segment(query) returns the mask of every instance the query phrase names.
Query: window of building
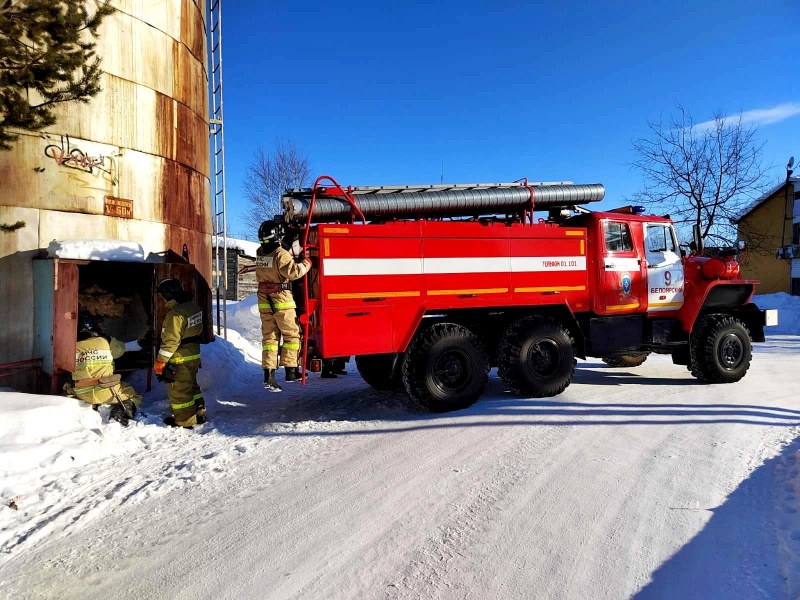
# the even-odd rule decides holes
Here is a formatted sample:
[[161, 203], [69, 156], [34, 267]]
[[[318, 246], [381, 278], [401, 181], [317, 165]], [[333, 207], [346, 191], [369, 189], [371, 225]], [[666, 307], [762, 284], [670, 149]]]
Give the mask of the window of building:
[[612, 222], [604, 222], [604, 232], [606, 248], [609, 251], [632, 251], [633, 247], [629, 228], [626, 223]]
[[794, 223], [793, 225], [792, 240], [792, 244], [800, 244], [800, 223]]

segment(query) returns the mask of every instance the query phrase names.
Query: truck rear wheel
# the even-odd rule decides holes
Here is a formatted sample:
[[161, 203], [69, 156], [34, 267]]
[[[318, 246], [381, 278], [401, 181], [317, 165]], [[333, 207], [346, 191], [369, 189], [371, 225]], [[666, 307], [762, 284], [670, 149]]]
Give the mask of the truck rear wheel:
[[709, 383], [732, 383], [741, 380], [748, 370], [752, 356], [751, 339], [749, 332], [742, 322], [732, 316], [724, 314], [709, 314], [699, 320], [690, 338], [691, 350], [691, 371], [693, 376]]
[[364, 381], [374, 389], [384, 391], [396, 389], [402, 386], [402, 376], [401, 369], [397, 368], [393, 374], [393, 369], [397, 355], [393, 353], [386, 354], [360, 355], [355, 356], [355, 363], [358, 371]]
[[417, 404], [434, 412], [444, 412], [466, 408], [475, 403], [483, 392], [488, 379], [488, 359], [483, 345], [475, 334], [463, 326], [447, 323], [438, 323], [420, 333], [407, 349], [402, 368], [402, 378], [406, 391]]
[[501, 379], [510, 390], [516, 394], [531, 397], [549, 397], [562, 393], [570, 383], [575, 371], [575, 356], [572, 338], [567, 330], [557, 322], [547, 317], [529, 317], [517, 321], [508, 328], [501, 341], [498, 353], [498, 372]]
[[648, 354], [637, 354], [633, 355], [625, 355], [601, 358], [603, 359], [601, 360], [611, 367], [621, 367], [628, 368], [637, 367], [643, 364], [647, 360]]

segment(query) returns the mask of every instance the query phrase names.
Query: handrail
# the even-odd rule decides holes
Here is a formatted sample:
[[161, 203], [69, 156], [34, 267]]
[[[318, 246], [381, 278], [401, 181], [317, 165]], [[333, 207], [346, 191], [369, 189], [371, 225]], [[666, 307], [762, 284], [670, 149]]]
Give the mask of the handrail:
[[[366, 223], [366, 219], [349, 191], [345, 191], [341, 186], [333, 177], [326, 175], [321, 175], [316, 180], [314, 184], [304, 231], [303, 242], [302, 246], [304, 253], [308, 251], [308, 241], [312, 220], [313, 210], [320, 187], [320, 183], [324, 181], [330, 182], [341, 194], [351, 207], [350, 215], [351, 223], [356, 215], [360, 218], [363, 223]], [[310, 305], [309, 300], [309, 285], [307, 280], [304, 290], [305, 319], [302, 319], [303, 329], [302, 369], [301, 382], [305, 386], [308, 349], [308, 337], [311, 314], [309, 310]]]

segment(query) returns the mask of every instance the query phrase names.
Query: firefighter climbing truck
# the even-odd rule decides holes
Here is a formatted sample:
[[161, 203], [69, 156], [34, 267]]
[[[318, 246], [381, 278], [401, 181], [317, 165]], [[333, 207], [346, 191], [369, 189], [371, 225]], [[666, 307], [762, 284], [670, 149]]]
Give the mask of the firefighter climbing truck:
[[640, 366], [650, 353], [670, 354], [675, 365], [686, 365], [696, 379], [711, 383], [733, 383], [743, 378], [751, 362], [751, 342], [764, 342], [764, 326], [777, 323], [777, 311], [762, 311], [750, 302], [758, 281], [740, 279], [735, 248], [707, 257], [697, 231], [691, 253], [680, 246], [670, 218], [643, 215], [637, 206], [592, 213], [580, 205], [603, 199], [603, 185], [574, 185], [569, 182], [342, 188], [333, 178], [323, 176], [309, 189], [286, 190], [280, 220], [298, 231], [313, 265], [305, 284], [303, 360], [311, 372], [319, 369], [322, 359], [353, 356], [362, 379], [377, 390], [404, 388], [416, 403], [437, 412], [466, 408], [480, 398], [492, 367], [511, 392], [528, 397], [549, 397], [562, 393], [572, 380], [578, 358], [597, 357], [614, 367]]

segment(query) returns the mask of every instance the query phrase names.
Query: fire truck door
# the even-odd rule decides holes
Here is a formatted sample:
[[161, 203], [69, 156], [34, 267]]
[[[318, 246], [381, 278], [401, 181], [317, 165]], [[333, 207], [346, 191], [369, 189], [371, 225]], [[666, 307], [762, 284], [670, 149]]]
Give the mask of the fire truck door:
[[648, 312], [653, 312], [677, 310], [684, 304], [684, 271], [674, 230], [671, 225], [661, 224], [645, 224], [644, 237], [647, 265]]
[[645, 285], [643, 274], [642, 257], [639, 250], [634, 244], [629, 223], [622, 221], [603, 220], [602, 224], [604, 241], [601, 258], [598, 262], [600, 287], [595, 298], [596, 304], [595, 310], [602, 314], [618, 314], [645, 311], [644, 301]]

